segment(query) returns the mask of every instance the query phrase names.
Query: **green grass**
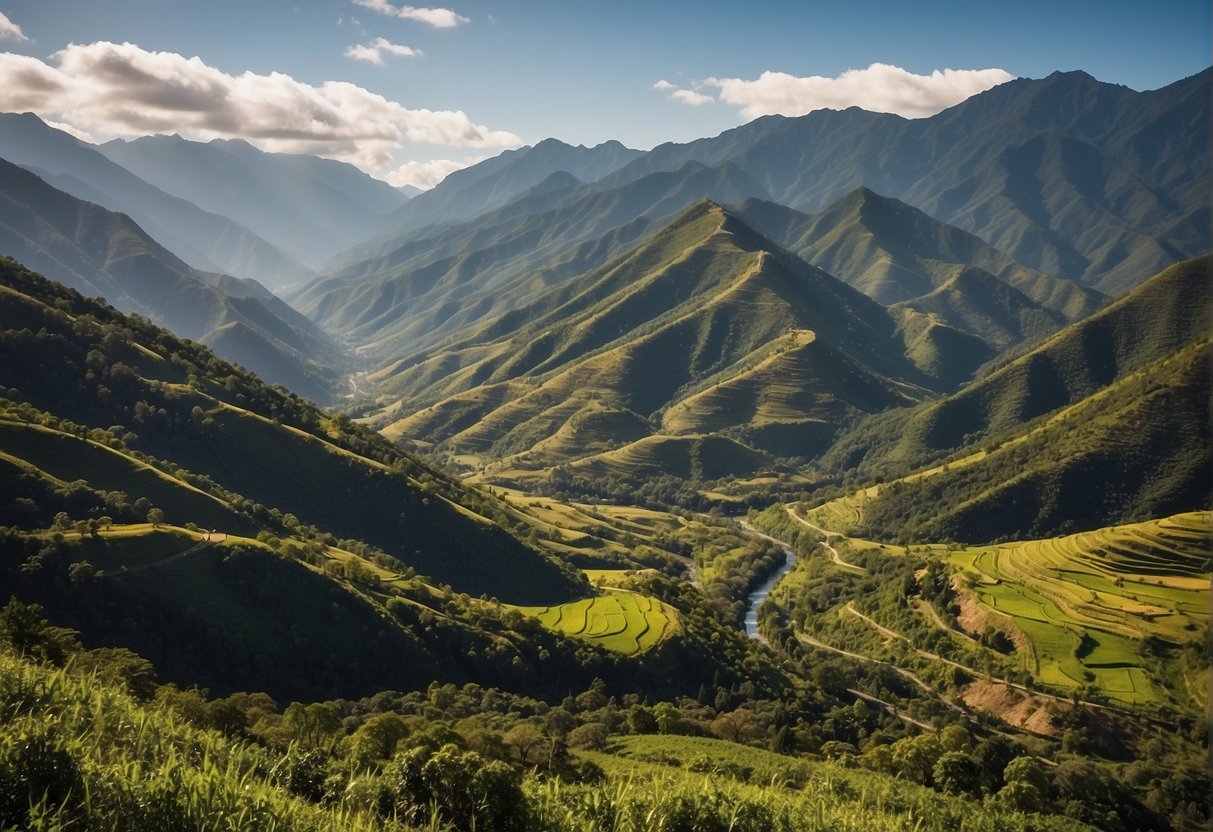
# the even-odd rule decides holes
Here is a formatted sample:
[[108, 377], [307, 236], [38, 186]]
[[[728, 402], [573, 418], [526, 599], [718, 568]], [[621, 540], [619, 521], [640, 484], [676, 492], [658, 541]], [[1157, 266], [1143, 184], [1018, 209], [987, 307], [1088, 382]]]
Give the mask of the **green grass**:
[[[162, 830], [264, 830], [268, 832], [341, 832], [451, 828], [438, 823], [408, 827], [376, 810], [382, 789], [392, 783], [369, 772], [348, 780], [338, 799], [322, 805], [291, 794], [280, 771], [287, 762], [282, 753], [196, 728], [164, 705], [139, 702], [98, 678], [37, 666], [0, 653], [0, 823], [13, 828], [55, 830], [87, 829], [150, 832]], [[873, 773], [754, 752], [781, 764], [798, 767], [804, 778], [792, 788], [759, 782], [765, 773], [753, 768], [748, 777], [689, 772], [675, 766], [642, 762], [610, 754], [580, 752], [607, 771], [604, 783], [580, 784], [523, 776], [526, 828], [538, 832], [729, 830], [733, 832], [940, 832], [959, 829], [968, 832], [1079, 832], [1090, 828], [1060, 817], [1007, 813]], [[688, 744], [723, 760], [750, 759], [751, 750], [717, 741], [638, 736], [627, 740], [678, 756]], [[447, 786], [475, 788], [470, 776]]]
[[103, 574], [110, 575], [121, 572], [124, 568], [135, 569], [156, 563], [190, 548], [202, 540], [202, 535], [177, 528], [165, 527], [155, 530], [148, 523], [126, 526], [117, 526], [103, 532], [96, 538], [86, 537], [80, 540], [81, 554]]
[[602, 595], [554, 606], [538, 607], [516, 607], [524, 613], [537, 617], [543, 625], [549, 629], [579, 638], [612, 651], [630, 655], [645, 652], [678, 628], [677, 612], [664, 602], [628, 592], [609, 590]]
[[610, 754], [622, 759], [611, 766], [618, 771], [627, 770], [624, 760], [637, 760], [686, 767], [698, 758], [709, 757], [715, 765], [724, 764], [759, 772], [760, 779], [769, 780], [762, 772], [785, 773], [794, 768], [805, 768], [822, 765], [757, 748], [710, 737], [650, 734], [613, 737], [609, 747]]
[[1009, 618], [1031, 645], [1027, 665], [1043, 682], [1069, 689], [1092, 684], [1114, 699], [1131, 704], [1166, 702], [1174, 696], [1186, 698], [1158, 665], [1143, 658], [1141, 638], [1149, 636], [1169, 645], [1201, 645], [1207, 631], [1209, 615], [1209, 583], [1207, 567], [1210, 513], [1196, 512], [1159, 520], [1050, 539], [965, 549], [950, 554], [950, 564], [971, 576], [974, 594], [981, 604]]

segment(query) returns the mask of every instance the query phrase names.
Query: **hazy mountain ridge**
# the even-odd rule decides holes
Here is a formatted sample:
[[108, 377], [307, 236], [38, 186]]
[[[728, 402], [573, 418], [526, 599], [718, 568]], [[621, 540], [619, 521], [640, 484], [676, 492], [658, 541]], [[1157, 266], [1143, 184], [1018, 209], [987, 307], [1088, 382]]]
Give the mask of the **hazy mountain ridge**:
[[598, 188], [616, 187], [657, 172], [676, 170], [693, 161], [711, 167], [732, 162], [770, 193], [773, 200], [801, 211], [819, 211], [861, 186], [922, 208], [931, 216], [979, 236], [1026, 265], [1053, 276], [1099, 283], [1111, 291], [1124, 290], [1138, 277], [1210, 248], [1207, 208], [1209, 165], [1202, 138], [1207, 132], [1211, 70], [1157, 90], [1141, 93], [1098, 81], [1081, 72], [1056, 73], [1042, 80], [1020, 79], [994, 87], [932, 117], [912, 120], [852, 108], [844, 111], [820, 110], [798, 118], [766, 116], [711, 138], [656, 147], [600, 180]]
[[438, 223], [467, 220], [477, 215], [503, 206], [558, 171], [565, 171], [583, 183], [597, 181], [642, 153], [613, 140], [592, 147], [574, 146], [549, 137], [535, 145], [505, 152], [471, 167], [451, 173], [436, 187], [417, 196], [394, 213], [395, 228], [417, 229]]
[[409, 356], [444, 338], [457, 337], [460, 330], [514, 308], [536, 303], [548, 291], [559, 292], [561, 284], [616, 257], [662, 222], [704, 197], [728, 204], [751, 197], [762, 191], [736, 168], [709, 169], [691, 164], [683, 171], [655, 175], [615, 190], [601, 191], [589, 185], [563, 191], [533, 194], [468, 223], [441, 229], [437, 236], [409, 241], [377, 258], [348, 267], [333, 277], [324, 277], [290, 295], [291, 302], [323, 326], [359, 343], [363, 351], [380, 360]]
[[291, 282], [310, 275], [307, 269], [247, 229], [228, 218], [207, 212], [190, 203], [161, 191], [110, 160], [92, 146], [50, 127], [32, 114], [0, 114], [0, 158], [50, 174], [54, 186], [83, 199], [130, 216], [160, 243], [194, 267], [258, 279], [266, 283]]
[[[322, 401], [332, 400], [341, 374], [351, 366], [343, 351], [311, 322], [254, 281], [196, 271], [163, 248], [128, 217], [80, 200], [52, 187], [30, 172], [0, 159], [0, 252], [41, 270], [87, 295], [101, 296], [119, 309], [140, 313], [186, 337], [214, 344], [225, 356], [263, 374], [266, 379]], [[235, 324], [246, 334], [240, 339], [233, 339]]]
[[313, 156], [267, 153], [239, 140], [188, 141], [178, 136], [149, 136], [130, 141], [115, 140], [99, 146], [96, 150], [149, 183], [209, 211], [231, 218], [313, 269], [320, 269], [334, 254], [368, 238], [388, 215], [408, 201], [405, 194], [347, 164]]

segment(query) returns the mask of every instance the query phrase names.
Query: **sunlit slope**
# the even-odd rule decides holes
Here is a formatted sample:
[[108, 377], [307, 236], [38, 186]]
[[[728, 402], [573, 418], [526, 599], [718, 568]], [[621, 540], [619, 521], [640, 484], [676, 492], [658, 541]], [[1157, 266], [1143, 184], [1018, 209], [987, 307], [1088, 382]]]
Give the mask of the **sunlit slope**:
[[380, 361], [413, 354], [450, 339], [457, 339], [488, 320], [543, 303], [549, 291], [618, 257], [663, 224], [705, 197], [727, 204], [765, 193], [731, 165], [712, 170], [694, 163], [679, 171], [658, 173], [613, 189], [581, 184], [569, 177], [541, 183], [506, 206], [453, 226], [437, 226], [391, 244], [364, 261], [346, 264], [333, 275], [317, 280], [291, 297], [297, 306], [332, 331], [358, 343], [360, 350]]
[[[1064, 537], [956, 551], [948, 559], [960, 571], [969, 590], [998, 621], [1006, 620], [1023, 635], [1029, 648], [1022, 655], [1028, 670], [1048, 684], [1074, 689], [1091, 683], [1115, 699], [1133, 703], [1157, 701], [1187, 707], [1203, 705], [1205, 682], [1196, 660], [1208, 629], [1210, 513], [1194, 512], [1137, 524], [1106, 528]], [[1145, 648], [1143, 638], [1154, 643]]]
[[[609, 441], [634, 441], [644, 419], [658, 432], [708, 434], [733, 427], [778, 455], [796, 455], [823, 442], [820, 424], [838, 425], [840, 416], [871, 411], [920, 399], [940, 380], [924, 370], [907, 321], [920, 313], [893, 313], [778, 248], [715, 204], [704, 202], [616, 262], [571, 284], [560, 298], [512, 329], [510, 320], [498, 319], [442, 356], [398, 371], [425, 386], [382, 415], [389, 434], [479, 455], [504, 456], [537, 449], [557, 463], [600, 451], [597, 445], [581, 448], [553, 441], [574, 418], [584, 422], [587, 408], [630, 414], [628, 427]], [[981, 342], [933, 322], [967, 346]]]
[[1208, 505], [1213, 474], [1209, 457], [1210, 343], [1201, 340], [1126, 376], [1093, 395], [968, 454], [956, 456], [948, 462], [826, 504], [814, 513], [818, 525], [858, 535], [909, 541], [956, 540], [978, 542], [1041, 537], [1196, 510]]
[[839, 470], [857, 466], [866, 471], [890, 464], [921, 464], [935, 456], [957, 449], [974, 438], [994, 436], [1077, 402], [1130, 373], [1160, 359], [1213, 332], [1213, 291], [1209, 278], [1208, 256], [1183, 262], [1160, 273], [1129, 294], [1089, 318], [1066, 327], [1035, 348], [968, 386], [960, 393], [910, 410], [870, 417], [840, 439], [837, 445], [822, 459], [825, 466]]
[[894, 198], [883, 196], [861, 186], [818, 213], [807, 215], [781, 205], [753, 200], [740, 207], [740, 216], [794, 252], [882, 303], [891, 304], [926, 296], [946, 284], [960, 267], [972, 267], [986, 272], [1014, 291], [1017, 303], [1040, 306], [1068, 321], [1082, 317], [1098, 308], [1104, 300], [1100, 293], [1073, 281], [1051, 277], [1022, 264], [972, 234], [938, 220], [919, 209]]

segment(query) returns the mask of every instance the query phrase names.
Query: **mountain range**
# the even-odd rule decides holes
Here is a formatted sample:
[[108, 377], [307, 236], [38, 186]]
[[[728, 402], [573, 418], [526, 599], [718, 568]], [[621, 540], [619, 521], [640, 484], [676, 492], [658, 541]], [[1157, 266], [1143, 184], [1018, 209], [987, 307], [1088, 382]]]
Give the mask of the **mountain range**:
[[114, 140], [98, 147], [100, 153], [151, 184], [204, 209], [232, 219], [315, 272], [336, 254], [372, 236], [408, 198], [405, 194], [345, 163], [303, 155], [266, 153], [241, 140], [215, 140], [205, 143], [187, 141], [177, 136], [150, 136], [130, 141]]
[[[318, 811], [304, 828], [439, 823], [487, 773], [546, 811], [552, 829], [659, 817], [634, 803], [634, 774], [691, 777], [668, 818], [686, 826], [887, 827], [926, 817], [928, 828], [1200, 829], [1207, 652], [1213, 304], [1208, 126], [1213, 69], [1158, 90], [1137, 93], [1075, 72], [1007, 82], [927, 119], [849, 110], [760, 118], [715, 137], [639, 151], [613, 141], [586, 148], [550, 139], [468, 166], [426, 192], [391, 187], [342, 162], [163, 135], [91, 145], [26, 114], [0, 114], [0, 580], [13, 597], [0, 611], [0, 709], [21, 713], [35, 701], [100, 726], [70, 735], [23, 717], [0, 727], [0, 826], [23, 827], [53, 799], [91, 829], [110, 802], [142, 818], [142, 782], [187, 794], [212, 819], [214, 784]], [[158, 768], [98, 763], [92, 738], [140, 749], [123, 731], [171, 717], [251, 761], [181, 783], [177, 744]], [[127, 692], [153, 704], [123, 707], [133, 723], [94, 719]], [[826, 814], [856, 795], [877, 794], [878, 811]], [[448, 826], [475, 829], [491, 797]], [[530, 815], [483, 828], [531, 829]]]
[[193, 269], [163, 247], [130, 218], [57, 190], [29, 171], [0, 159], [0, 246], [4, 253], [89, 296], [102, 297], [119, 309], [139, 313], [187, 337], [208, 343], [230, 360], [246, 365], [271, 383], [280, 383], [301, 394], [326, 403], [334, 399], [342, 375], [353, 366], [343, 351], [313, 323], [255, 281]]

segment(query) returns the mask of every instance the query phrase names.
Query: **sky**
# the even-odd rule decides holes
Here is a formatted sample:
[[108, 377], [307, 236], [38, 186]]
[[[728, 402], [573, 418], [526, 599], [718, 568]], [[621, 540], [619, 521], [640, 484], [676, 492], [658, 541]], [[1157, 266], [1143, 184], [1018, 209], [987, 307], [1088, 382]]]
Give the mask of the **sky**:
[[711, 136], [765, 114], [799, 115], [814, 109], [854, 106], [922, 118], [1013, 77], [1043, 77], [1056, 70], [1084, 70], [1101, 80], [1143, 90], [1164, 86], [1209, 66], [1213, 17], [1208, 0], [1018, 0], [1014, 3], [877, 1], [732, 2], [667, 0], [453, 0], [441, 6], [409, 6], [395, 0], [126, 0], [0, 0], [0, 111], [30, 111], [88, 141], [177, 132], [191, 139], [244, 138], [269, 151], [311, 153], [347, 161], [388, 182], [430, 187], [448, 172], [510, 148], [552, 137], [589, 146], [614, 138], [637, 149]]

